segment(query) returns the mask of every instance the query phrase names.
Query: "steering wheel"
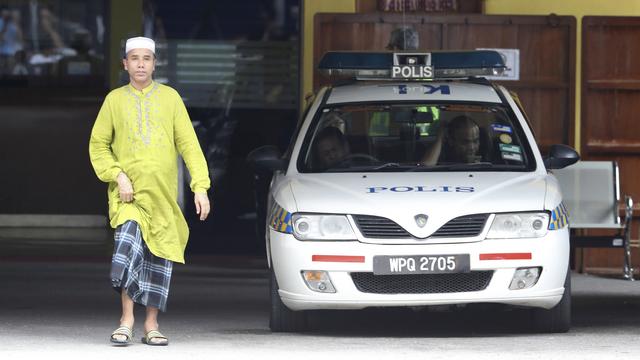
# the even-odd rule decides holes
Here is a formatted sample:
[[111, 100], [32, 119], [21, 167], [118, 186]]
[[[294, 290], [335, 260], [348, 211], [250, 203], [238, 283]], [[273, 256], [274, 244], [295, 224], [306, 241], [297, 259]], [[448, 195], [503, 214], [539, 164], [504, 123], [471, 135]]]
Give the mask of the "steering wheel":
[[354, 153], [346, 156], [341, 162], [342, 163], [352, 160], [363, 160], [373, 162], [379, 162], [379, 159], [371, 155], [363, 153]]

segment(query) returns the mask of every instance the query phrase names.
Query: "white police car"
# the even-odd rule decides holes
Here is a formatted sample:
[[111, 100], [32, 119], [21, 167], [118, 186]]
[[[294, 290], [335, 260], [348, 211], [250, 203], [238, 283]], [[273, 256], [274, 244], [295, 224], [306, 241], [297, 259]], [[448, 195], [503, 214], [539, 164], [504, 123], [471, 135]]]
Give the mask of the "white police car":
[[535, 330], [546, 332], [566, 332], [570, 326], [569, 234], [566, 211], [556, 178], [546, 170], [570, 166], [580, 158], [572, 148], [554, 144], [546, 158], [541, 155], [525, 115], [508, 90], [481, 78], [505, 69], [500, 54], [491, 51], [415, 54], [372, 53], [327, 53], [319, 66], [332, 74], [356, 74], [357, 80], [321, 89], [300, 123], [288, 151], [283, 156], [272, 147], [257, 148], [249, 157], [256, 166], [274, 171], [268, 202], [266, 244], [271, 276], [271, 330], [276, 331], [304, 330], [308, 309], [362, 309], [367, 307], [447, 305], [477, 303], [496, 303], [530, 307]]

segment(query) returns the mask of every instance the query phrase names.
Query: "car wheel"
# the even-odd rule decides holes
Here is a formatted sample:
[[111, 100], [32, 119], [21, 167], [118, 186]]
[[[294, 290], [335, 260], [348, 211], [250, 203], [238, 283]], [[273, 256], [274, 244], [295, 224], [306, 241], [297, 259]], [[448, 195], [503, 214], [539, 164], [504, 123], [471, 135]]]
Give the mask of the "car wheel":
[[556, 306], [551, 309], [532, 309], [531, 314], [531, 318], [533, 329], [534, 331], [544, 333], [564, 333], [569, 331], [571, 324], [571, 280], [570, 269], [567, 273], [564, 286], [565, 290], [561, 300]]
[[271, 268], [270, 283], [270, 298], [271, 302], [270, 321], [269, 325], [272, 332], [297, 332], [304, 331], [307, 327], [307, 313], [304, 311], [292, 311], [283, 303], [278, 292], [278, 286], [274, 271]]

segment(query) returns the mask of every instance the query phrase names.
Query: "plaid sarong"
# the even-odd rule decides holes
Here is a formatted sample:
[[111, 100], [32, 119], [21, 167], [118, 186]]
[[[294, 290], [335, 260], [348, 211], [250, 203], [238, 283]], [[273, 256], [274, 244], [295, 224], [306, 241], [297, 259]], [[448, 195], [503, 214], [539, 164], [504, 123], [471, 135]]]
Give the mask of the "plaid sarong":
[[157, 257], [150, 252], [143, 240], [140, 228], [135, 221], [127, 221], [115, 230], [115, 244], [111, 267], [110, 276], [113, 288], [120, 294], [122, 288], [126, 289], [128, 295], [134, 302], [144, 306], [156, 307], [164, 312], [166, 308], [173, 262], [169, 260]]

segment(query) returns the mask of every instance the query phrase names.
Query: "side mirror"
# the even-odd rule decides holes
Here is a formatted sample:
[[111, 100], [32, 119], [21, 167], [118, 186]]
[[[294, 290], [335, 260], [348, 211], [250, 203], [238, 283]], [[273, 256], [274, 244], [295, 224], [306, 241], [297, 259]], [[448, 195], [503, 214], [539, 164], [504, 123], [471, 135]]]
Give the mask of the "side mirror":
[[580, 156], [572, 147], [565, 145], [559, 144], [550, 146], [549, 156], [544, 159], [544, 164], [547, 169], [561, 169], [568, 166], [573, 164], [580, 160]]
[[286, 160], [282, 159], [279, 151], [276, 146], [270, 145], [266, 145], [255, 149], [247, 155], [247, 161], [251, 164], [254, 169], [259, 170], [277, 171], [281, 170], [282, 171], [286, 169], [287, 164]]

